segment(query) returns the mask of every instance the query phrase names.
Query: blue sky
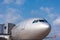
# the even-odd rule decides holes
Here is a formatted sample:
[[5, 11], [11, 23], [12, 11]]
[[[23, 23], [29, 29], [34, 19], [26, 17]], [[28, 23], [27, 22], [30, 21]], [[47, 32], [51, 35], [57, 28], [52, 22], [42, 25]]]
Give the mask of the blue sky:
[[0, 0], [0, 23], [10, 22], [14, 23], [18, 23], [23, 20], [31, 18], [37, 18], [35, 17], [41, 18], [39, 17], [44, 18], [51, 24], [52, 28], [51, 33], [50, 32], [49, 36], [53, 36], [55, 34], [58, 36], [56, 37], [60, 37], [60, 0]]

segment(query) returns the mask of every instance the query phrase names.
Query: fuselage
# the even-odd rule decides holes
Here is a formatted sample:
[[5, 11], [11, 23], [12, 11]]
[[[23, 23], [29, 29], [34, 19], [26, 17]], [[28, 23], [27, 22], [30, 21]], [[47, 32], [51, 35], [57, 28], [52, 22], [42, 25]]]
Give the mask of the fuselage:
[[14, 39], [15, 40], [16, 39], [20, 40], [18, 39], [26, 39], [31, 40], [29, 39], [34, 40], [32, 39], [39, 40], [40, 39], [41, 40], [45, 38], [49, 33], [51, 29], [51, 26], [50, 25], [45, 19], [41, 18], [32, 18], [34, 19], [29, 19], [24, 21], [19, 24], [19, 26], [14, 27], [12, 30], [12, 36], [11, 34], [13, 40]]

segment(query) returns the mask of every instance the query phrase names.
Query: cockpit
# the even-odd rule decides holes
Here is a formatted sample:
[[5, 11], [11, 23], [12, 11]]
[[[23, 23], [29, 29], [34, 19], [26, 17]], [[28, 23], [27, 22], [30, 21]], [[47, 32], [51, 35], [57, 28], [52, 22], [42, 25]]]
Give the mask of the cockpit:
[[46, 20], [42, 20], [38, 19], [40, 20], [34, 20], [33, 23], [42, 22], [48, 22]]

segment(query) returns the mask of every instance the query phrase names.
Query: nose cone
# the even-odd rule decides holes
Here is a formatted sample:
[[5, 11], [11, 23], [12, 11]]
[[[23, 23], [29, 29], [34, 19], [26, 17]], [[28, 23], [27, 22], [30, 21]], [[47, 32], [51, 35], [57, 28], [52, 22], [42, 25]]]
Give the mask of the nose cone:
[[29, 36], [30, 39], [44, 39], [49, 33], [51, 29], [51, 26], [46, 22], [37, 22], [39, 23], [35, 23], [30, 26], [27, 26], [27, 29]]
[[47, 23], [45, 22], [41, 22], [43, 23], [37, 23], [32, 25], [32, 29], [39, 30], [43, 32], [43, 31], [47, 30], [51, 30], [51, 26]]
[[40, 28], [45, 30], [49, 29], [50, 31], [51, 27], [48, 23], [41, 23], [40, 26]]
[[48, 23], [44, 23], [40, 25], [41, 31], [41, 37], [40, 35], [41, 39], [44, 39], [49, 33], [51, 29], [51, 27]]

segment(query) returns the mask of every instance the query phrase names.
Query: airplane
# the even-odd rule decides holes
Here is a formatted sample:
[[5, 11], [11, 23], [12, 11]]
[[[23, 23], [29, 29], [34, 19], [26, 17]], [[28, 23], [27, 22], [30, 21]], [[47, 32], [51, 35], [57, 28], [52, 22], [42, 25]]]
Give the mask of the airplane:
[[42, 40], [49, 34], [51, 30], [51, 25], [45, 20], [47, 19], [41, 18], [33, 18], [26, 20], [21, 22], [21, 23], [18, 24], [18, 26], [15, 26], [13, 29], [12, 27], [11, 34], [11, 40]]

